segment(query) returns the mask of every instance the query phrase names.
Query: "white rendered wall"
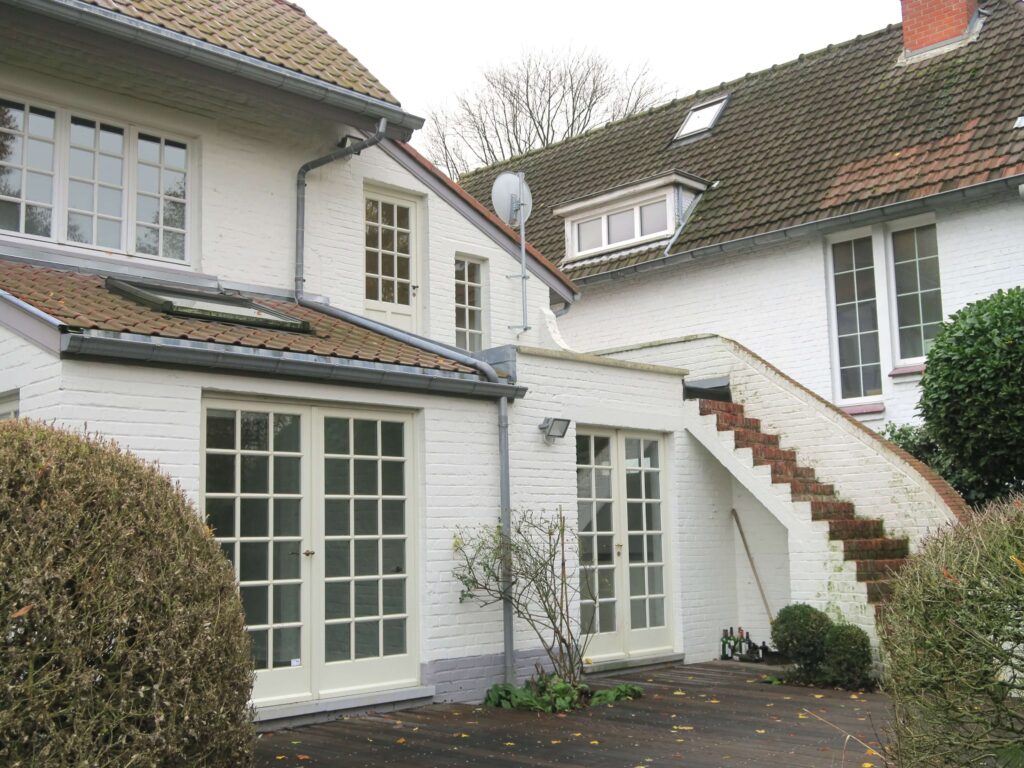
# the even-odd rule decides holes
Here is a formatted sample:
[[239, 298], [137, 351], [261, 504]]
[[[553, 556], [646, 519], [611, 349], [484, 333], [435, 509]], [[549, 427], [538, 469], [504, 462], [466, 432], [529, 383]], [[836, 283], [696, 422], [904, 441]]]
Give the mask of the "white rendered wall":
[[[565, 339], [575, 349], [593, 351], [699, 333], [713, 333], [735, 339], [816, 393], [834, 402], [838, 400], [832, 372], [830, 340], [833, 312], [828, 299], [828, 256], [824, 238], [816, 236], [731, 254], [718, 255], [625, 278], [584, 286], [582, 297], [558, 323]], [[947, 316], [968, 303], [1024, 282], [1024, 202], [1013, 192], [953, 208], [940, 208], [929, 220], [937, 224], [943, 307]], [[884, 413], [860, 417], [876, 429], [887, 421], [907, 422], [915, 418], [920, 375], [888, 376], [897, 364], [894, 337], [885, 325], [879, 330], [882, 349]], [[878, 226], [875, 262], [888, 258], [888, 226]], [[879, 289], [879, 303], [888, 300]]]

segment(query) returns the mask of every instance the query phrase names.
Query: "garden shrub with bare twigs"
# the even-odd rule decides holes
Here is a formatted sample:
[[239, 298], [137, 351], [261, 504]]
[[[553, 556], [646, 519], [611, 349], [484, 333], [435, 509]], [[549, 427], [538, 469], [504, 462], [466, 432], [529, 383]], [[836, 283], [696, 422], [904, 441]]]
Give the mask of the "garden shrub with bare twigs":
[[0, 422], [0, 764], [11, 768], [45, 766], [244, 766], [250, 764], [254, 738], [249, 700], [254, 672], [232, 569], [179, 489], [155, 468], [109, 443], [26, 421]]
[[935, 535], [899, 573], [881, 625], [886, 676], [884, 686], [894, 703], [892, 751], [899, 768], [946, 768], [950, 766], [988, 766], [1004, 768], [1024, 766], [1024, 496], [1016, 495], [991, 503], [970, 520]]

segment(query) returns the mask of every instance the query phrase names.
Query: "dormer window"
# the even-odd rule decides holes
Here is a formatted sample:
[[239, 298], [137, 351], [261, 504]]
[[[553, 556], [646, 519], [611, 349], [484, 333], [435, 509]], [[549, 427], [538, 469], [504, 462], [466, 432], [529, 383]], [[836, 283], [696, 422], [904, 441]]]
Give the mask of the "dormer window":
[[674, 139], [679, 139], [705, 132], [712, 128], [724, 108], [728, 97], [724, 96], [713, 101], [703, 103], [691, 108]]
[[576, 253], [581, 255], [613, 246], [623, 245], [668, 233], [669, 229], [669, 195], [663, 195], [658, 198], [606, 213], [577, 222], [575, 226]]
[[555, 207], [554, 214], [565, 219], [566, 256], [568, 260], [587, 258], [609, 252], [667, 240], [680, 224], [676, 213], [689, 210], [696, 197], [708, 187], [709, 182], [679, 169], [668, 173], [652, 177], [571, 201]]

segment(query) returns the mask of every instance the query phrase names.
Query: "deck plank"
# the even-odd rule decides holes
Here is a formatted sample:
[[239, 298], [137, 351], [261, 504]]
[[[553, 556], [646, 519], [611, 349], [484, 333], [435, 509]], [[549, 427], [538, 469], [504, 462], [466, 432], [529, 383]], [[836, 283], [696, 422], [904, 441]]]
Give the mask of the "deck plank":
[[466, 704], [437, 704], [411, 710], [344, 717], [328, 723], [262, 734], [257, 749], [257, 767], [270, 768], [393, 766], [397, 768], [435, 766], [439, 768], [485, 765], [489, 768], [586, 766], [590, 768], [679, 765], [695, 768], [739, 768], [769, 766], [792, 768], [881, 765], [883, 761], [843, 734], [848, 732], [878, 750], [890, 715], [890, 704], [884, 695], [761, 684], [758, 666], [716, 662], [693, 665], [672, 665], [601, 675], [595, 682], [602, 687], [628, 681], [645, 687], [642, 700], [589, 709], [562, 716], [497, 710]]

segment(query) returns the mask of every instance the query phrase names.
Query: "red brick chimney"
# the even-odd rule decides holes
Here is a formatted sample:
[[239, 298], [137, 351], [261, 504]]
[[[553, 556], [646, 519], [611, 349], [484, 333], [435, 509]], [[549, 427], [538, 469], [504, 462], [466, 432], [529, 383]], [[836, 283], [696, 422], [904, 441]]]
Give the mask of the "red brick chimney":
[[966, 34], [978, 8], [978, 0], [901, 0], [902, 10], [904, 47], [907, 52], [911, 54], [926, 48], [957, 39]]

